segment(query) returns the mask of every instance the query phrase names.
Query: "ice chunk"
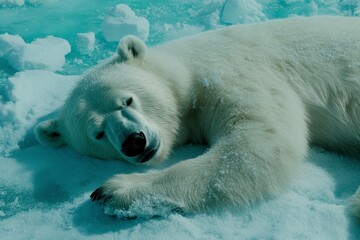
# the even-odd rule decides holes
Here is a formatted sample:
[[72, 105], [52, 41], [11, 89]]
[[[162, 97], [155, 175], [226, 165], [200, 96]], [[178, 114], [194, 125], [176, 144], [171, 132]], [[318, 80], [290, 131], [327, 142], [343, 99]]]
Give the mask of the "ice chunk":
[[224, 23], [230, 24], [243, 23], [247, 23], [258, 22], [262, 21], [266, 19], [266, 15], [262, 12], [262, 5], [261, 5], [254, 0], [229, 0], [225, 2], [221, 16], [220, 21]]
[[65, 62], [65, 55], [71, 51], [71, 48], [68, 42], [64, 39], [58, 38], [51, 36], [45, 38], [33, 40], [35, 41], [27, 45], [21, 37], [16, 35], [14, 36], [7, 34], [0, 34], [0, 56], [4, 57], [13, 68], [18, 71], [38, 69], [43, 70], [55, 71], [61, 69], [61, 68]]
[[144, 41], [146, 41], [148, 37], [149, 33], [149, 28], [150, 26], [148, 20], [142, 17], [136, 16], [129, 6], [125, 4], [119, 4], [114, 7], [104, 19], [102, 23], [102, 30], [105, 40], [109, 42], [118, 41], [123, 37], [130, 34], [138, 37]]
[[95, 36], [94, 32], [90, 32], [86, 33], [78, 33], [77, 36], [77, 46], [81, 53], [88, 53], [94, 51], [95, 43]]
[[221, 27], [221, 25], [219, 25], [219, 21], [221, 13], [222, 8], [223, 10], [224, 1], [226, 0], [203, 0], [203, 5], [201, 10], [197, 15], [196, 17], [199, 22], [200, 23], [204, 25], [206, 29], [215, 29]]
[[5, 6], [16, 7], [23, 6], [25, 4], [25, 0], [0, 0], [0, 6]]
[[25, 41], [18, 35], [11, 35], [7, 33], [0, 35], [0, 57], [4, 56], [7, 53], [11, 50], [18, 50], [22, 48], [26, 45]]

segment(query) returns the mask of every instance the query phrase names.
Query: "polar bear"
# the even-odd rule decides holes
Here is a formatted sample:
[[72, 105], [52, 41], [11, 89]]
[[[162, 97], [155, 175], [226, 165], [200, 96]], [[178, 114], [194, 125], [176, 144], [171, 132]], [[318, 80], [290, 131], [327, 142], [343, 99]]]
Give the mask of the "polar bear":
[[[79, 153], [103, 159], [120, 159], [135, 164], [153, 164], [166, 159], [174, 148], [187, 143], [202, 144], [210, 147], [203, 155], [183, 161], [161, 171], [141, 173], [115, 175], [92, 193], [91, 199], [113, 208], [127, 210], [134, 202], [150, 198], [159, 198], [184, 212], [195, 212], [226, 206], [236, 206], [245, 207], [254, 202], [276, 194], [284, 188], [294, 175], [310, 144], [338, 151], [357, 153], [360, 149], [360, 18], [334, 17], [295, 18], [229, 27], [192, 36], [149, 48], [140, 40], [133, 36], [128, 36], [121, 40], [115, 57], [85, 74], [65, 103], [58, 118], [41, 122], [36, 128], [36, 136], [41, 143], [54, 147], [70, 145]], [[354, 210], [360, 215], [360, 193], [354, 199]]]

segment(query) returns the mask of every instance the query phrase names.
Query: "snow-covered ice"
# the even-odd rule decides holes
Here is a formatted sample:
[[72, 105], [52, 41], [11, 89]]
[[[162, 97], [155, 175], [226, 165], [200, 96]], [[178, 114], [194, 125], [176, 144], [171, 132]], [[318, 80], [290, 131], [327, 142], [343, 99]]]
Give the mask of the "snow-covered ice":
[[25, 45], [26, 45], [25, 41], [23, 40], [21, 36], [17, 35], [11, 35], [7, 33], [0, 35], [0, 57], [2, 57], [9, 53], [11, 51], [13, 51], [21, 48]]
[[[129, 240], [168, 239], [344, 239], [352, 240], [360, 239], [360, 225], [347, 212], [348, 199], [360, 184], [360, 162], [349, 156], [344, 156], [314, 148], [300, 167], [299, 172], [287, 189], [277, 197], [267, 200], [248, 209], [227, 209], [191, 215], [173, 213], [156, 218], [127, 220], [107, 216], [99, 206], [89, 201], [89, 194], [113, 174], [152, 171], [147, 167], [138, 167], [116, 161], [102, 161], [79, 155], [68, 147], [53, 149], [42, 146], [37, 143], [32, 132], [33, 126], [40, 120], [55, 115], [79, 77], [87, 69], [114, 53], [118, 41], [125, 33], [140, 34], [149, 45], [197, 33], [204, 30], [222, 27], [230, 24], [262, 21], [299, 15], [329, 14], [358, 16], [360, 12], [360, 1], [324, 0], [292, 0], [280, 1], [258, 0], [193, 0], [143, 1], [123, 0], [119, 8], [119, 0], [78, 0], [68, 1], [46, 0], [0, 0], [0, 240], [37, 239], [125, 239]], [[174, 152], [168, 165], [200, 154], [207, 149], [199, 146], [186, 146]], [[148, 213], [147, 205], [139, 206], [133, 211]], [[108, 30], [113, 42], [108, 42], [101, 36]], [[83, 54], [82, 50], [90, 51], [95, 48], [91, 54]], [[102, 24], [109, 17], [110, 25]], [[80, 51], [70, 51], [70, 46]], [[142, 23], [139, 18], [148, 19]], [[159, 169], [167, 166], [161, 165]]]
[[77, 36], [77, 46], [81, 52], [88, 53], [94, 51], [95, 45], [95, 36], [94, 32], [90, 32], [86, 33], [78, 33]]
[[138, 37], [144, 41], [146, 41], [148, 37], [149, 33], [149, 28], [150, 26], [148, 21], [146, 18], [137, 16], [128, 5], [124, 4], [119, 4], [114, 7], [104, 19], [102, 25], [102, 31], [105, 39], [109, 42], [118, 41], [123, 37], [130, 34]]
[[13, 36], [6, 33], [0, 35], [0, 57], [5, 58], [8, 62], [14, 69], [18, 71], [39, 69], [43, 70], [56, 71], [60, 69], [64, 65], [65, 61], [65, 55], [71, 51], [71, 48], [67, 40], [59, 38], [52, 36], [48, 36], [45, 38], [40, 38], [36, 39], [29, 44], [25, 43], [25, 42], [21, 37], [17, 35]]

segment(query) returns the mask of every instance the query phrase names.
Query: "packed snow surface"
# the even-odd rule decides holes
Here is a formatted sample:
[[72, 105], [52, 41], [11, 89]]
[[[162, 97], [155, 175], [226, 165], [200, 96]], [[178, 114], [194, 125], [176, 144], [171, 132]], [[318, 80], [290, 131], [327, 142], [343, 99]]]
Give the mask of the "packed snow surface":
[[153, 171], [200, 154], [206, 150], [200, 146], [186, 146], [175, 151], [168, 162], [154, 170], [147, 167], [136, 167], [117, 161], [102, 161], [79, 155], [68, 147], [53, 149], [39, 145], [33, 135], [33, 127], [39, 121], [55, 115], [83, 72], [114, 53], [118, 39], [127, 34], [137, 35], [151, 46], [168, 40], [234, 24], [243, 24], [299, 15], [306, 16], [326, 14], [356, 16], [360, 15], [360, 1], [326, 0], [286, 0], [282, 1], [256, 0], [156, 0], [152, 1], [132, 0], [96, 0], [92, 1], [82, 0], [0, 0], [0, 240], [33, 239], [157, 239], [347, 239], [351, 240], [360, 239], [360, 225], [347, 212], [348, 199], [360, 184], [360, 162], [352, 157], [339, 155], [319, 149], [312, 149], [290, 186], [278, 197], [259, 203], [248, 209], [226, 209], [191, 215], [183, 215], [166, 211], [167, 204], [157, 212], [161, 217], [152, 218], [152, 201], [163, 201], [155, 198], [138, 204], [129, 212], [121, 213], [106, 209], [107, 213], [122, 214], [142, 214], [144, 218], [129, 220], [105, 215], [100, 206], [89, 201], [89, 194], [113, 174]]

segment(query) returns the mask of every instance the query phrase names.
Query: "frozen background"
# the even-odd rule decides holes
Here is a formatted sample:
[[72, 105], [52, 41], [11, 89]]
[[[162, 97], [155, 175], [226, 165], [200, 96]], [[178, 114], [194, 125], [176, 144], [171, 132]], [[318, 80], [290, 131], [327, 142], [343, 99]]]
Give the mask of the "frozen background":
[[[281, 195], [248, 209], [230, 209], [194, 215], [180, 215], [175, 213], [168, 216], [148, 219], [123, 220], [105, 215], [99, 206], [89, 201], [90, 193], [114, 173], [130, 173], [136, 171], [148, 171], [146, 167], [139, 168], [115, 161], [101, 161], [79, 155], [69, 148], [53, 149], [38, 145], [32, 133], [33, 124], [54, 115], [81, 74], [87, 69], [113, 54], [119, 38], [129, 33], [137, 35], [150, 46], [173, 39], [233, 24], [244, 24], [300, 15], [305, 16], [329, 14], [355, 16], [360, 15], [360, 0], [155, 0], [151, 1], [129, 0], [0, 0], [0, 240], [31, 239], [247, 239], [360, 239], [360, 226], [347, 212], [347, 201], [360, 183], [360, 163], [354, 159], [317, 149], [312, 149], [289, 188]], [[203, 153], [204, 149], [198, 146], [188, 146], [175, 151], [169, 164]]]

